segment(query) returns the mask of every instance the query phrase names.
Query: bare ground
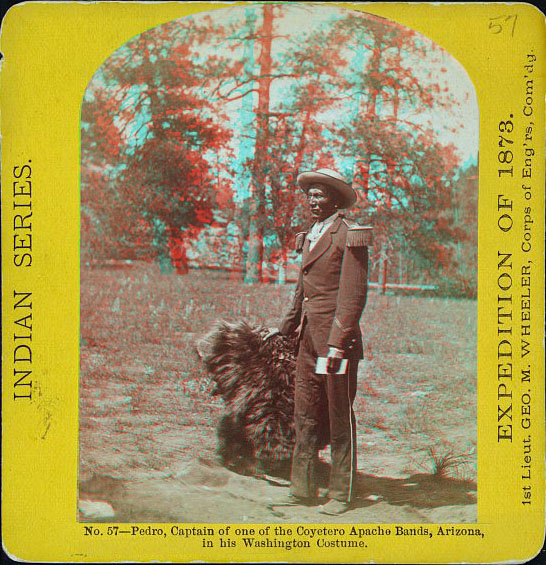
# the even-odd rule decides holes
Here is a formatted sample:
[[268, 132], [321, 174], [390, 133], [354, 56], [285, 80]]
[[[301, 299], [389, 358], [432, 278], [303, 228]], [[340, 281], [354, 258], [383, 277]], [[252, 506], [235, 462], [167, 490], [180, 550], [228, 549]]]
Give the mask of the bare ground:
[[[127, 522], [259, 523], [264, 522], [340, 522], [369, 523], [476, 522], [476, 305], [474, 301], [371, 295], [362, 322], [367, 357], [359, 367], [359, 388], [355, 402], [358, 434], [358, 466], [357, 497], [352, 510], [338, 518], [321, 515], [314, 508], [269, 506], [288, 491], [287, 477], [241, 476], [220, 466], [215, 459], [215, 426], [222, 412], [222, 403], [210, 395], [210, 382], [196, 354], [195, 344], [217, 318], [244, 319], [274, 326], [285, 307], [293, 287], [266, 285], [245, 286], [219, 273], [191, 272], [185, 276], [161, 274], [154, 265], [142, 263], [127, 267], [82, 269], [82, 329], [80, 393], [80, 500], [107, 501], [114, 516], [100, 518], [82, 512], [81, 520]], [[324, 463], [324, 487], [328, 476], [328, 450], [320, 454]]]

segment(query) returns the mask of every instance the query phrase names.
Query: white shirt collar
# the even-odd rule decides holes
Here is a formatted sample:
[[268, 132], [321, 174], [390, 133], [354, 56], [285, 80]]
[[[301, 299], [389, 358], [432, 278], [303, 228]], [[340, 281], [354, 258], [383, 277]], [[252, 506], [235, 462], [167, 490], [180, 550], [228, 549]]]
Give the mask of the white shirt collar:
[[322, 221], [318, 221], [313, 224], [310, 230], [307, 235], [307, 239], [309, 240], [309, 250], [311, 251], [316, 243], [323, 235], [327, 230], [331, 224], [335, 221], [339, 214], [339, 212], [334, 213], [334, 214]]
[[315, 222], [312, 227], [313, 231], [322, 231], [335, 221], [339, 213], [339, 212], [336, 211], [335, 213], [324, 220]]

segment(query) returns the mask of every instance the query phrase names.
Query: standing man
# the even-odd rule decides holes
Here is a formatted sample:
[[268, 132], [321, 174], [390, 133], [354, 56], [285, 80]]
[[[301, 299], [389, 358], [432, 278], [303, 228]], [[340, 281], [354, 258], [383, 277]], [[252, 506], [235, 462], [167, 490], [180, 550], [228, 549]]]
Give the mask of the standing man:
[[[316, 478], [319, 451], [324, 444], [323, 438], [329, 434], [331, 449], [331, 472], [327, 496], [330, 500], [318, 509], [321, 513], [338, 516], [348, 510], [354, 495], [353, 485], [356, 474], [356, 440], [355, 417], [352, 407], [356, 392], [357, 368], [363, 352], [359, 321], [366, 302], [367, 292], [368, 249], [371, 239], [371, 228], [357, 226], [345, 219], [340, 210], [348, 208], [355, 203], [357, 196], [351, 186], [335, 171], [326, 169], [299, 174], [297, 185], [306, 193], [310, 211], [315, 221], [308, 232], [298, 234], [296, 240], [297, 251], [302, 252], [302, 263], [292, 304], [278, 331], [285, 337], [299, 330], [299, 347], [296, 366], [294, 419], [296, 440], [292, 464], [290, 496], [277, 505], [318, 505], [318, 490]], [[342, 365], [342, 360], [348, 360], [345, 374], [336, 374]], [[326, 358], [324, 371], [316, 364], [319, 357]]]

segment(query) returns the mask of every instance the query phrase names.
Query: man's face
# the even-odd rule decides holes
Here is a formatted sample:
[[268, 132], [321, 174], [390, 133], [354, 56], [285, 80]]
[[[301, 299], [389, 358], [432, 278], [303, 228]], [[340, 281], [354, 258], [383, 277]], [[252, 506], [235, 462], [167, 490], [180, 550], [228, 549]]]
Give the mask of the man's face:
[[315, 220], [320, 221], [324, 220], [336, 212], [336, 202], [330, 190], [326, 187], [322, 185], [312, 185], [307, 192], [307, 200], [312, 215]]

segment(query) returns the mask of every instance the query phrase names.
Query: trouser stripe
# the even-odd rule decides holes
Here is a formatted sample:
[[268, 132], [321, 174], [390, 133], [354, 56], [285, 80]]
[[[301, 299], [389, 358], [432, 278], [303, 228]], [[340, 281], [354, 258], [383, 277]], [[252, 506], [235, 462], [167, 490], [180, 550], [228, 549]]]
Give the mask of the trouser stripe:
[[350, 465], [349, 488], [347, 502], [351, 501], [352, 490], [354, 465], [353, 466], [354, 456], [354, 441], [352, 415], [350, 385], [349, 370], [347, 370], [347, 389], [348, 411], [351, 447], [350, 452]]

